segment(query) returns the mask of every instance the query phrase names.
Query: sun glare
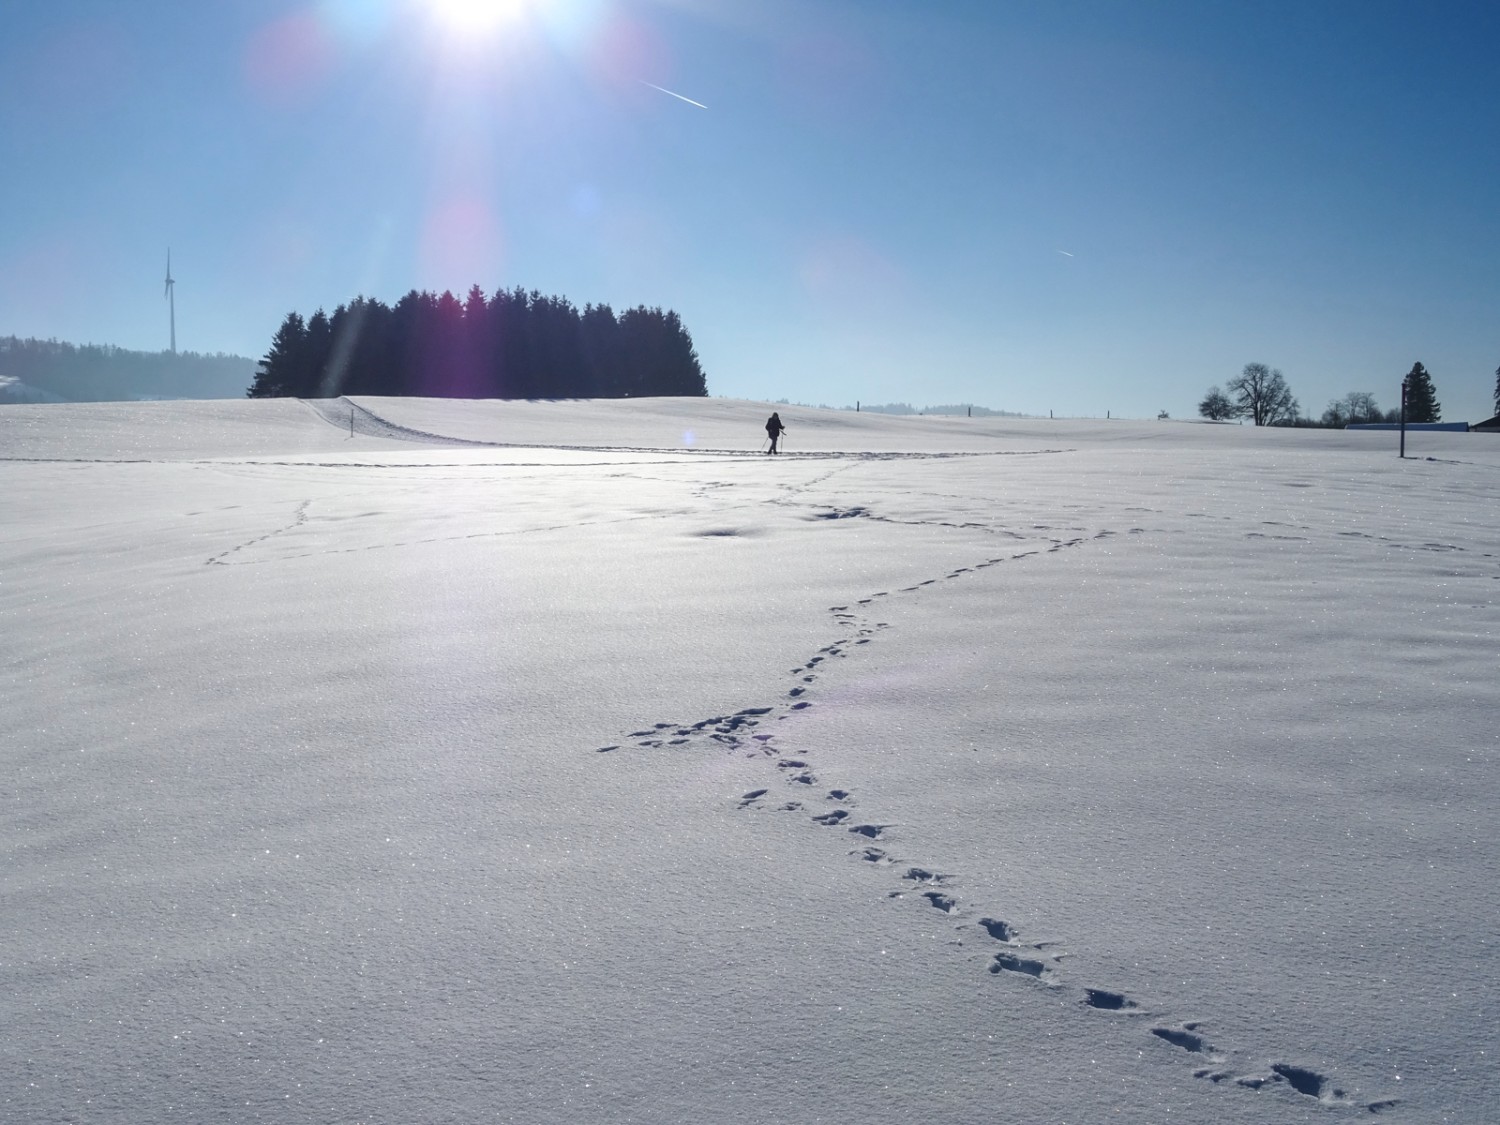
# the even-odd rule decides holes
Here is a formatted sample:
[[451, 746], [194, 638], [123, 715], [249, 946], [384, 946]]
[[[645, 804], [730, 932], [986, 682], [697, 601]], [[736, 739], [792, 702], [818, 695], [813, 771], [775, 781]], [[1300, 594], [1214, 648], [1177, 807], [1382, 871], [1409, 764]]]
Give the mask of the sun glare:
[[428, 0], [429, 5], [436, 18], [444, 25], [459, 34], [478, 34], [493, 30], [521, 15], [526, 7], [528, 0]]

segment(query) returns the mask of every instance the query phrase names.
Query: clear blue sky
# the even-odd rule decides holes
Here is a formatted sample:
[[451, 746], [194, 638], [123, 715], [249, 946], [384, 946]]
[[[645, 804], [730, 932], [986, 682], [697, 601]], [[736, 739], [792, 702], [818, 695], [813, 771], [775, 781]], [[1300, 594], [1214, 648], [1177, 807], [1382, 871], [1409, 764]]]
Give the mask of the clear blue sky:
[[1500, 359], [1500, 4], [1364, 0], [1056, 0], [925, 3], [882, 0], [323, 0], [0, 1], [0, 333], [165, 349], [164, 257], [173, 250], [179, 348], [261, 356], [286, 312], [331, 308], [361, 292], [391, 302], [407, 290], [528, 287], [586, 302], [674, 307], [694, 335], [714, 395], [830, 404], [970, 402], [1033, 413], [1191, 417], [1205, 389], [1258, 360], [1282, 369], [1307, 413], [1354, 389], [1395, 406], [1401, 376], [1419, 359], [1431, 370], [1447, 420], [1487, 418]]

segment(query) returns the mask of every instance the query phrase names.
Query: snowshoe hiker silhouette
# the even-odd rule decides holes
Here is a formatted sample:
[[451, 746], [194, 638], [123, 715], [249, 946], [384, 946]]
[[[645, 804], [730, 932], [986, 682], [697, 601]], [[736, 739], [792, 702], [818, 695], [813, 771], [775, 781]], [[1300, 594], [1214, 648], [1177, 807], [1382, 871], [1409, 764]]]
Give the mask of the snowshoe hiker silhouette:
[[787, 429], [780, 420], [778, 411], [773, 413], [764, 425], [769, 437], [769, 447], [766, 453], [773, 454], [779, 453], [778, 444], [780, 436]]

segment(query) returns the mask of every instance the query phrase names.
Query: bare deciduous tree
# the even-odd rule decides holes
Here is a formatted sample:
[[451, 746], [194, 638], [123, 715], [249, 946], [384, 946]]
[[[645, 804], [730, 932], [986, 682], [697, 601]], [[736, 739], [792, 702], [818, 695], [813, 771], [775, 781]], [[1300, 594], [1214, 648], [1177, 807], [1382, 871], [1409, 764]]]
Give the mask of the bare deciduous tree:
[[1351, 392], [1344, 398], [1349, 424], [1362, 424], [1382, 421], [1383, 414], [1375, 400], [1374, 395], [1368, 392]]
[[1198, 412], [1202, 417], [1215, 421], [1222, 421], [1235, 417], [1238, 411], [1233, 401], [1228, 398], [1217, 385], [1210, 387], [1205, 397], [1198, 406]]
[[1238, 413], [1251, 418], [1255, 426], [1265, 426], [1295, 420], [1300, 408], [1281, 372], [1262, 363], [1253, 362], [1245, 365], [1241, 374], [1227, 384], [1227, 389], [1234, 397]]
[[1351, 392], [1340, 399], [1332, 400], [1320, 419], [1322, 425], [1332, 427], [1382, 422], [1385, 416], [1378, 406], [1373, 395], [1368, 392]]

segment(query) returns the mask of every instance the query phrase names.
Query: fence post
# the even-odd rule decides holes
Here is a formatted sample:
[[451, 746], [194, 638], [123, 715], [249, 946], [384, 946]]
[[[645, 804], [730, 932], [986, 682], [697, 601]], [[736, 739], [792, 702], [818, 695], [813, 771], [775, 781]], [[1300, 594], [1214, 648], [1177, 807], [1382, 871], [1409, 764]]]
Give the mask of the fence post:
[[1404, 460], [1406, 425], [1407, 399], [1409, 377], [1403, 379], [1401, 386], [1400, 429], [1399, 457]]

